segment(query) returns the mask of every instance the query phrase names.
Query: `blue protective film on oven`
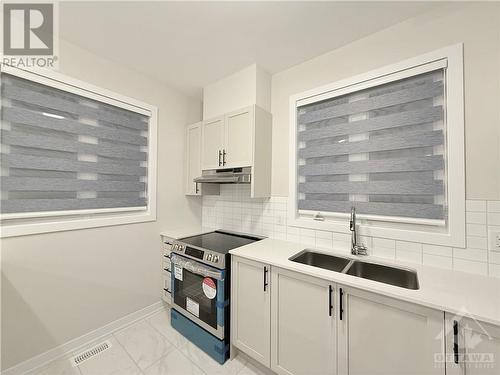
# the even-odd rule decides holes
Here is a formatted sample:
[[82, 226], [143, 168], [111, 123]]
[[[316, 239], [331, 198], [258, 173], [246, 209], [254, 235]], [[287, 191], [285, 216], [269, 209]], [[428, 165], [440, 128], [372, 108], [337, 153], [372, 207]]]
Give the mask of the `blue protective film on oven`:
[[198, 347], [219, 363], [222, 364], [229, 358], [229, 346], [224, 340], [220, 340], [203, 329], [173, 309], [171, 309], [171, 326]]
[[226, 300], [228, 304], [229, 302], [228, 298], [227, 300], [225, 294], [225, 282], [226, 281], [222, 280], [217, 282], [217, 298], [216, 302], [217, 316], [217, 322], [218, 326], [224, 327], [225, 323], [225, 312]]

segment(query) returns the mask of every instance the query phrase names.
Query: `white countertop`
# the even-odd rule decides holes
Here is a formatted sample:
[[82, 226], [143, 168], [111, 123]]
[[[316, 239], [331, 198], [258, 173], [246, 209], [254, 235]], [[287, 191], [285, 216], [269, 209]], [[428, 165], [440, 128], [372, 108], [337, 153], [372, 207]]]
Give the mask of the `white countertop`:
[[164, 231], [160, 232], [160, 235], [166, 237], [173, 239], [178, 239], [205, 233], [213, 231], [215, 229], [210, 229], [203, 227], [181, 227], [179, 228], [170, 228]]
[[289, 258], [307, 247], [307, 246], [285, 241], [270, 239], [265, 239], [254, 243], [231, 250], [231, 254], [237, 256], [302, 273], [334, 282], [425, 306], [435, 309], [465, 315], [491, 324], [500, 325], [500, 279], [488, 277], [408, 263], [399, 262], [367, 256], [356, 257], [344, 252], [336, 250], [327, 251], [323, 250], [316, 250], [325, 253], [391, 265], [397, 265], [417, 271], [420, 288], [419, 290], [411, 290], [320, 268], [290, 261]]

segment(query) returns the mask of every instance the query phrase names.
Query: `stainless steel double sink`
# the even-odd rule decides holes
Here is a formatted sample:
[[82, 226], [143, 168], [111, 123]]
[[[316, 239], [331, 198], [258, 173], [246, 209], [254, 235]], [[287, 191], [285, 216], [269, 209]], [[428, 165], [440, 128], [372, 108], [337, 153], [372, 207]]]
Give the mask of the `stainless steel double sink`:
[[412, 270], [375, 263], [370, 261], [364, 261], [321, 253], [310, 249], [306, 249], [288, 259], [292, 261], [350, 275], [388, 284], [399, 287], [415, 290], [419, 289], [418, 277], [416, 272]]

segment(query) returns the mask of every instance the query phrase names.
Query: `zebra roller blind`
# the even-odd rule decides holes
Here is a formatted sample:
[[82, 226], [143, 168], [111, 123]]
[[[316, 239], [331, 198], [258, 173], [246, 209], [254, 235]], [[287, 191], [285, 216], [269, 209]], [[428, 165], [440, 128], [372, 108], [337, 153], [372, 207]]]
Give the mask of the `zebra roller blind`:
[[1, 199], [0, 212], [5, 217], [38, 215], [42, 212], [56, 212], [64, 214], [64, 211], [109, 209], [105, 211], [147, 208], [148, 116], [8, 74], [1, 73]]
[[297, 183], [298, 209], [319, 212], [347, 213], [354, 206], [359, 214], [436, 220], [443, 221], [447, 218], [446, 195], [445, 140], [444, 69], [437, 70], [306, 105], [297, 107], [298, 150]]

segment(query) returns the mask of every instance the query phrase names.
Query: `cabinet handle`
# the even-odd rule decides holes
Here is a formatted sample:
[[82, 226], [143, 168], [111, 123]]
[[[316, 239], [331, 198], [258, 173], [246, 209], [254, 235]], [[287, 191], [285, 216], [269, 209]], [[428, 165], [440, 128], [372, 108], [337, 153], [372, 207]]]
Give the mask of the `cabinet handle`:
[[222, 165], [225, 166], [226, 162], [226, 153], [225, 149], [223, 149], [222, 158]]
[[267, 279], [267, 275], [268, 271], [266, 265], [264, 268], [264, 276], [263, 274], [264, 281], [263, 288], [264, 292], [266, 291], [268, 284]]
[[195, 186], [195, 194], [198, 194], [199, 190], [198, 184], [196, 181]]
[[332, 304], [332, 287], [331, 285], [327, 286], [329, 287], [328, 300], [328, 310], [329, 316], [332, 316], [333, 305]]
[[343, 318], [343, 289], [341, 288], [339, 288], [339, 319], [342, 320]]
[[457, 364], [459, 363], [458, 342], [458, 323], [455, 319], [455, 321], [453, 321], [453, 335], [454, 339], [453, 348], [454, 359], [454, 363]]
[[221, 162], [222, 152], [220, 149], [218, 152], [218, 166], [221, 166]]

